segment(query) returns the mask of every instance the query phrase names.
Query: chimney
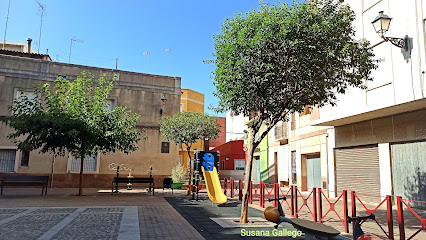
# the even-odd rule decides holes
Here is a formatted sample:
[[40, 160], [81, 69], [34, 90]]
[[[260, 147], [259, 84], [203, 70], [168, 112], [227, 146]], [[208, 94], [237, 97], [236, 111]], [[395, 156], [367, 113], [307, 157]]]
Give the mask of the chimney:
[[31, 45], [32, 39], [30, 38], [27, 39], [28, 45], [28, 53], [31, 53]]

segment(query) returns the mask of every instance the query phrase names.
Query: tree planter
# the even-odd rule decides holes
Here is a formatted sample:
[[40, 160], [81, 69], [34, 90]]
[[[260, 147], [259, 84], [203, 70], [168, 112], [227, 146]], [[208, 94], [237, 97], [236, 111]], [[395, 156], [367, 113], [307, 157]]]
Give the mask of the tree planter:
[[182, 187], [184, 183], [185, 182], [175, 182], [177, 183], [173, 182], [172, 187], [174, 189], [178, 189], [182, 188]]

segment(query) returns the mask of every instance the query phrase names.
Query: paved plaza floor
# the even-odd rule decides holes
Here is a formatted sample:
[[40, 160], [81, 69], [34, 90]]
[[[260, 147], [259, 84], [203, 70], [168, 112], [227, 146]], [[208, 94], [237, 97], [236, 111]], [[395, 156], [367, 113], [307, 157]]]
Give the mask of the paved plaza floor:
[[[163, 194], [161, 190], [157, 191], [155, 196], [149, 195], [144, 191], [137, 193], [125, 190], [118, 194], [99, 193], [97, 189], [85, 189], [84, 196], [76, 196], [78, 189], [49, 189], [48, 195], [41, 197], [38, 189], [11, 189], [4, 190], [4, 195], [0, 197], [0, 239], [41, 239], [97, 239], [101, 240], [106, 239], [132, 240], [145, 239], [204, 239], [173, 207], [164, 200], [163, 196], [173, 196], [168, 192]], [[185, 191], [175, 191], [175, 196], [182, 196]]]
[[[231, 200], [224, 206], [218, 206], [209, 201], [205, 193], [200, 195], [200, 202], [193, 201], [185, 195], [186, 191], [182, 190], [175, 191], [173, 195], [168, 191], [157, 190], [154, 196], [147, 194], [146, 190], [134, 191], [121, 190], [121, 193], [112, 195], [109, 191], [99, 191], [99, 189], [84, 189], [85, 196], [76, 196], [78, 189], [49, 189], [47, 196], [40, 196], [40, 189], [32, 188], [6, 188], [0, 199], [0, 240], [7, 239], [123, 239], [129, 240], [148, 239], [222, 239], [263, 239], [267, 237], [246, 236], [262, 232], [271, 234], [267, 239], [294, 239], [290, 237], [273, 237], [273, 225], [265, 226], [265, 222], [252, 223], [252, 227], [244, 226], [230, 227], [240, 215], [241, 205]], [[263, 209], [255, 202], [249, 210], [249, 220], [259, 219], [263, 221]], [[411, 234], [419, 228], [418, 220], [411, 218], [406, 219], [406, 231]], [[378, 226], [373, 222], [365, 224], [365, 231], [382, 235]], [[342, 231], [342, 227], [335, 218], [325, 218], [326, 223]], [[290, 224], [282, 224], [277, 230], [289, 232], [294, 230]], [[301, 218], [310, 219], [310, 214], [303, 208], [299, 214]], [[413, 239], [425, 239], [425, 231], [418, 235]], [[394, 221], [395, 237], [399, 238], [397, 233], [398, 227]], [[387, 219], [379, 215], [385, 215], [384, 211], [377, 214], [381, 219]], [[340, 206], [336, 204], [336, 211], [341, 212]], [[283, 210], [288, 211], [285, 206]]]

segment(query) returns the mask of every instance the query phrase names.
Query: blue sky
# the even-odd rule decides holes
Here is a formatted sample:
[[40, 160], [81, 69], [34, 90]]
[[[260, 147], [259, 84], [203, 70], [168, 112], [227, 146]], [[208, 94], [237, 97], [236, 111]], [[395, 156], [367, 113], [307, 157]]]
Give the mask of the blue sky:
[[[205, 94], [205, 107], [207, 113], [214, 114], [206, 107], [217, 104], [217, 99], [212, 95], [215, 89], [210, 73], [215, 69], [213, 64], [205, 65], [202, 60], [212, 59], [213, 47], [213, 35], [219, 33], [221, 25], [227, 17], [231, 17], [237, 12], [244, 12], [259, 6], [259, 2], [255, 0], [226, 0], [194, 1], [160, 0], [156, 1], [136, 0], [117, 1], [109, 0], [39, 0], [46, 8], [44, 13], [40, 46], [40, 53], [46, 53], [47, 48], [52, 59], [57, 59], [61, 62], [68, 62], [71, 37], [84, 40], [84, 43], [73, 42], [71, 63], [108, 68], [115, 68], [116, 57], [118, 60], [118, 69], [156, 74], [178, 76], [182, 77], [182, 88], [189, 88]], [[32, 38], [34, 43], [39, 41], [40, 21], [41, 10], [36, 0], [11, 0], [11, 4], [7, 31], [6, 40], [25, 42], [27, 38]], [[0, 0], [0, 36], [3, 41], [9, 0]], [[148, 56], [143, 52], [150, 52], [148, 72]], [[171, 49], [171, 62], [169, 53], [164, 49]], [[37, 44], [32, 47], [38, 49]]]

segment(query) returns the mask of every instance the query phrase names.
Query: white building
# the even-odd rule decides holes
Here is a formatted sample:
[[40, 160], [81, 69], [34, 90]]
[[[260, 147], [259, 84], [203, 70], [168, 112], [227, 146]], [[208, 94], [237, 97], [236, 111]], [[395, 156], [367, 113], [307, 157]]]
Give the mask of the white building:
[[[6, 40], [7, 41], [0, 40], [0, 49], [4, 49], [5, 50], [21, 52], [30, 53], [38, 53], [31, 48], [31, 44], [32, 40], [29, 38], [28, 40], [27, 38], [27, 43], [23, 42], [14, 41], [10, 41]], [[31, 51], [28, 51], [29, 50]]]
[[244, 119], [244, 115], [242, 114], [238, 115], [234, 115], [234, 113], [230, 111], [229, 110], [226, 114], [226, 142], [232, 141], [235, 140], [244, 140], [245, 136], [245, 131], [247, 130], [247, 126], [245, 124]]
[[[426, 101], [425, 94], [426, 90], [424, 82], [426, 67], [425, 31], [426, 7], [426, 0], [401, 1], [397, 0], [363, 0], [349, 2], [357, 17], [354, 23], [358, 39], [364, 38], [370, 41], [377, 58], [382, 59], [377, 70], [373, 72], [374, 81], [366, 83], [367, 89], [349, 89], [346, 94], [338, 97], [339, 101], [336, 107], [326, 106], [320, 110], [320, 119], [312, 123], [317, 126], [334, 126], [327, 130], [328, 142], [328, 186], [330, 190], [330, 196], [334, 196], [333, 189], [339, 193], [344, 189], [377, 196], [398, 195], [411, 199], [426, 200], [425, 183], [421, 181], [426, 178]], [[410, 45], [411, 55], [406, 51], [382, 39], [375, 31], [371, 22], [379, 15], [379, 11], [383, 11], [387, 15], [393, 19], [386, 37], [403, 38], [407, 35], [412, 39]], [[379, 198], [370, 198], [370, 200], [379, 200]]]

